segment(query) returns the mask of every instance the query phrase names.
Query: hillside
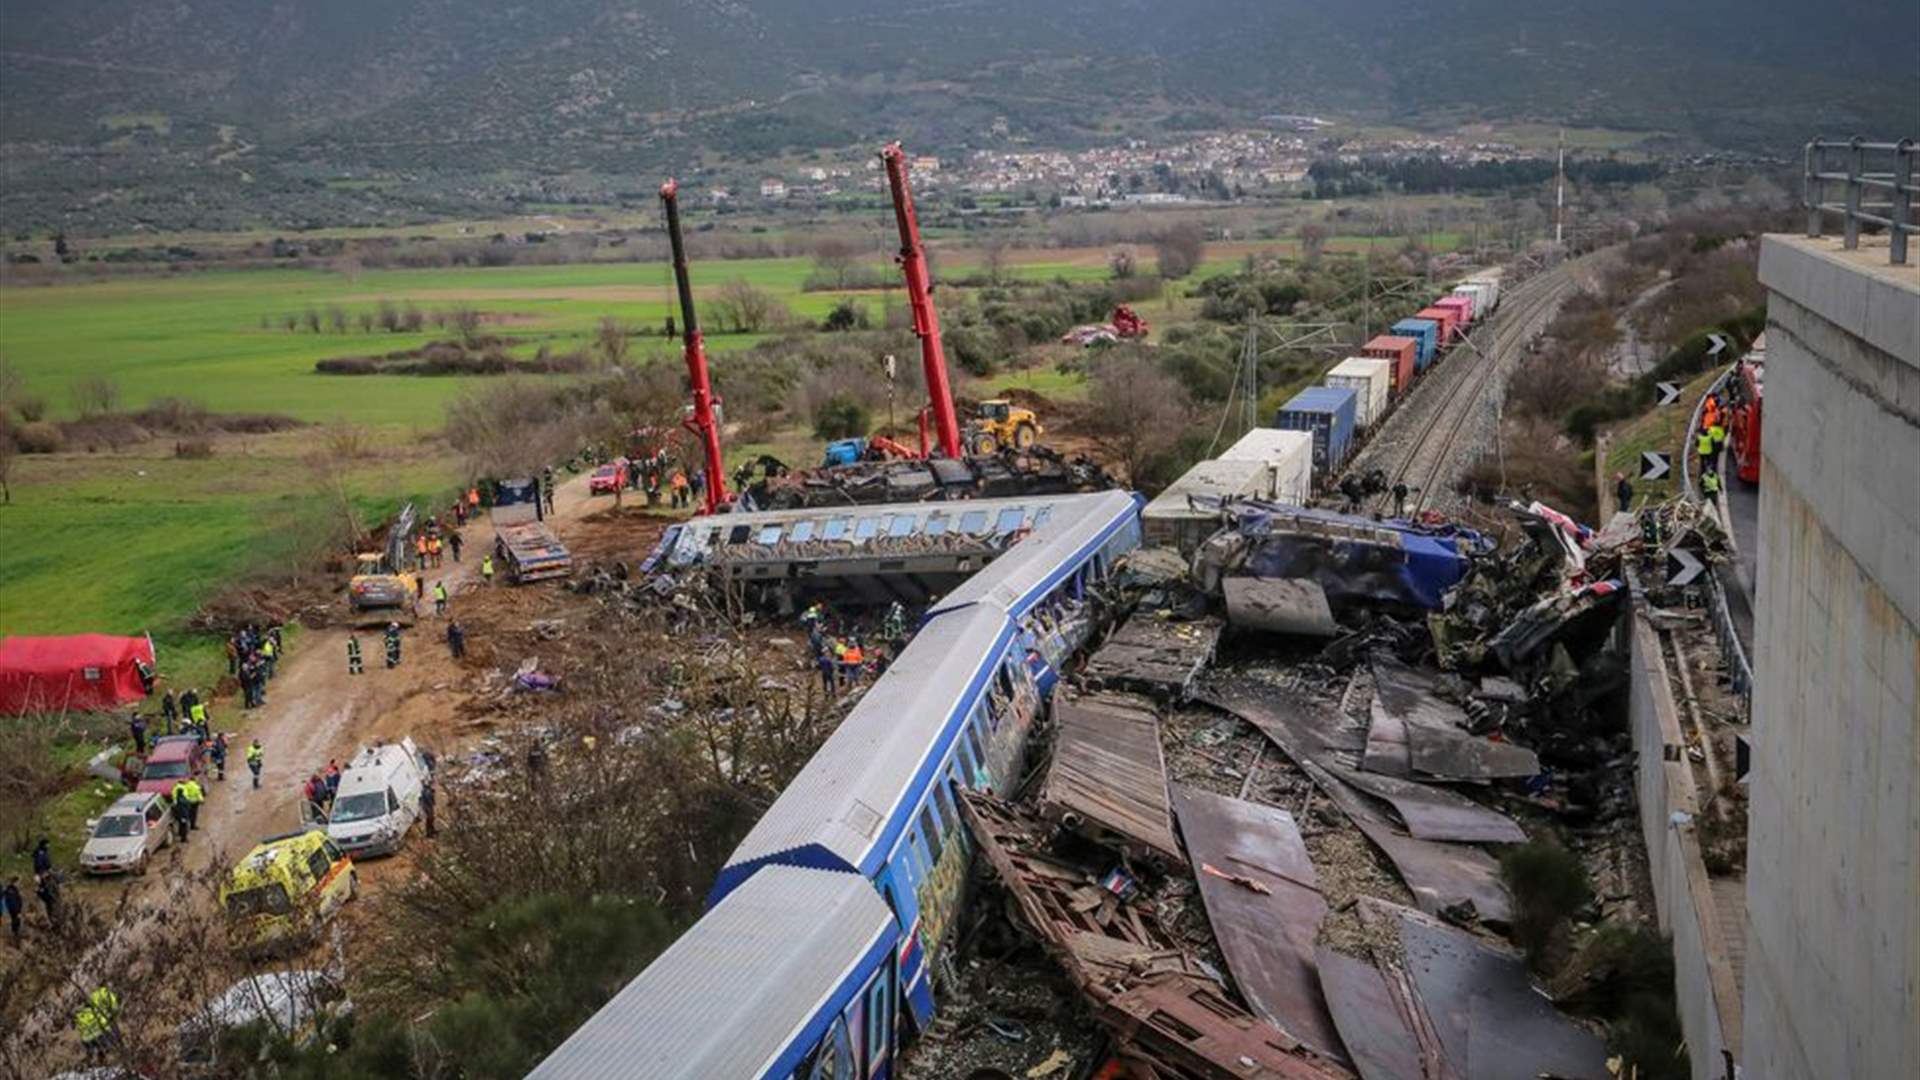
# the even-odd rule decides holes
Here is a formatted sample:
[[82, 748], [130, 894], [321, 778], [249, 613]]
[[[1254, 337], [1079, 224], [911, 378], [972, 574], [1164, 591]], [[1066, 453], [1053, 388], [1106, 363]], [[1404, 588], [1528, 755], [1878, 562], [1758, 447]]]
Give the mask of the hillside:
[[538, 5], [506, 0], [186, 0], [157, 5], [126, 0], [0, 1], [0, 133], [6, 140], [4, 221], [44, 224], [50, 203], [75, 214], [105, 190], [136, 185], [147, 195], [186, 184], [215, 193], [238, 182], [262, 204], [304, 195], [318, 220], [388, 213], [379, 191], [342, 195], [321, 183], [354, 173], [416, 171], [414, 215], [497, 205], [501, 185], [572, 174], [627, 175], [640, 168], [747, 160], [897, 136], [939, 153], [981, 145], [994, 118], [1008, 120], [1008, 139], [1062, 145], [1168, 123], [1243, 122], [1268, 112], [1318, 111], [1378, 122], [1441, 124], [1520, 118], [1672, 134], [1679, 144], [1778, 150], [1817, 131], [1904, 134], [1920, 128], [1920, 77], [1885, 34], [1920, 19], [1915, 0], [1870, 0], [1838, 7], [1801, 0], [1710, 0], [1680, 7], [1648, 0], [1593, 5], [1561, 0], [1355, 0], [1334, 6], [1299, 0], [959, 0], [915, 7], [879, 0], [546, 0]]

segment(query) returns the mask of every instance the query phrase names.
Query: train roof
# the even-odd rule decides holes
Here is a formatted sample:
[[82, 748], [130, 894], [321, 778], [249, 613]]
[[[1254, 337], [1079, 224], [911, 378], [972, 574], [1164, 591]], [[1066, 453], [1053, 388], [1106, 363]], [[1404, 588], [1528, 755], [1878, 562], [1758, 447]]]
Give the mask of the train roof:
[[529, 1080], [692, 1080], [696, 1078], [788, 1076], [860, 987], [860, 975], [891, 950], [897, 933], [890, 911], [869, 882], [853, 874], [780, 866], [770, 867], [737, 889], [678, 939], [530, 1073]]
[[987, 601], [1016, 616], [1024, 614], [1029, 606], [1058, 583], [1079, 558], [1096, 549], [1136, 517], [1141, 502], [1137, 494], [1118, 490], [1062, 497], [1053, 507], [1053, 512], [1026, 537], [932, 606], [928, 616]]
[[941, 748], [967, 717], [961, 703], [992, 676], [995, 662], [1012, 636], [1013, 626], [1003, 610], [974, 604], [930, 621], [920, 630], [738, 845], [709, 895], [710, 902], [755, 875], [757, 868], [775, 860], [837, 870], [876, 871], [905, 825], [901, 808], [918, 804], [909, 797], [929, 781]]

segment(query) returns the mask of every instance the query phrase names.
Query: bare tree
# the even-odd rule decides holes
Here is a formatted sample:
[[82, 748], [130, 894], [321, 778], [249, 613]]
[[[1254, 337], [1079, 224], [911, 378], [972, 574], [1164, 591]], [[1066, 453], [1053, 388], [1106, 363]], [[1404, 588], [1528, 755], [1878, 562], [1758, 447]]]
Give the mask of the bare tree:
[[1154, 459], [1167, 454], [1187, 426], [1190, 408], [1186, 387], [1139, 349], [1111, 349], [1091, 367], [1091, 397], [1102, 406], [1093, 411], [1089, 432], [1097, 447], [1123, 470], [1131, 484], [1143, 483]]
[[1154, 245], [1159, 274], [1163, 278], [1171, 280], [1187, 276], [1197, 269], [1204, 257], [1205, 234], [1198, 224], [1183, 222], [1164, 231], [1155, 238]]
[[378, 306], [378, 322], [381, 328], [390, 333], [398, 332], [400, 328], [400, 319], [398, 311], [390, 301], [382, 300]]
[[784, 324], [787, 317], [786, 308], [770, 293], [754, 286], [743, 279], [735, 279], [725, 283], [718, 289], [712, 306], [717, 320], [724, 327], [738, 333], [758, 333]]
[[477, 341], [482, 323], [481, 314], [476, 309], [463, 305], [449, 313], [448, 321], [458, 334], [465, 345], [472, 347]]
[[1309, 263], [1317, 262], [1324, 252], [1325, 245], [1330, 235], [1330, 231], [1324, 224], [1317, 222], [1304, 222], [1297, 230], [1297, 235], [1303, 260]]
[[609, 366], [620, 366], [626, 359], [630, 350], [630, 331], [612, 316], [605, 316], [600, 320], [595, 337], [595, 344], [605, 364]]
[[77, 413], [83, 418], [88, 418], [105, 415], [116, 411], [120, 401], [120, 389], [117, 382], [103, 375], [95, 374], [75, 378], [70, 385], [70, 399]]
[[308, 307], [302, 315], [302, 321], [309, 331], [316, 334], [321, 331], [321, 314], [316, 308]]
[[836, 237], [828, 237], [819, 241], [814, 248], [814, 262], [817, 272], [833, 281], [835, 288], [845, 288], [849, 272], [854, 265], [855, 255], [852, 245]]
[[21, 395], [25, 387], [25, 375], [7, 358], [0, 358], [0, 411], [9, 406]]
[[1137, 258], [1135, 250], [1129, 245], [1119, 245], [1110, 250], [1108, 257], [1108, 263], [1111, 276], [1117, 280], [1129, 280], [1137, 274]]
[[981, 246], [983, 274], [990, 284], [998, 284], [1003, 280], [1010, 243], [1010, 239], [1003, 234], [992, 234], [983, 240]]
[[18, 445], [13, 433], [11, 424], [6, 418], [4, 413], [0, 413], [0, 502], [11, 504], [10, 479], [18, 455]]
[[374, 328], [375, 322], [374, 314], [370, 311], [360, 311], [356, 317], [356, 323], [362, 333], [371, 333]]
[[337, 305], [332, 305], [327, 309], [329, 324], [333, 332], [337, 334], [342, 334], [346, 332], [348, 325], [348, 318], [346, 312]]

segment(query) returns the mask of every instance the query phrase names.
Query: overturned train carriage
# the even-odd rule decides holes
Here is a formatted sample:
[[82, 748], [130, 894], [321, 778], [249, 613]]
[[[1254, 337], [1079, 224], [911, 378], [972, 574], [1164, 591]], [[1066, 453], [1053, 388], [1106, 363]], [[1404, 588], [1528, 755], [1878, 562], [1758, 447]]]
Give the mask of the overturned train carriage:
[[[1128, 493], [1110, 492], [1042, 500], [1006, 500], [991, 513], [1022, 512], [1001, 554], [933, 604], [919, 631], [733, 853], [709, 894], [707, 915], [544, 1062], [534, 1076], [748, 1077], [865, 1080], [892, 1075], [898, 1037], [928, 1024], [939, 1003], [932, 980], [957, 924], [974, 844], [957, 812], [959, 789], [1007, 791], [1021, 774], [1028, 736], [1061, 665], [1091, 634], [1114, 563], [1140, 543], [1140, 501]], [[887, 520], [898, 511], [925, 525], [924, 506], [870, 508]], [[718, 528], [748, 523], [745, 516], [713, 519]], [[696, 549], [713, 543], [697, 530], [686, 543]], [[946, 507], [962, 517], [988, 503]]]

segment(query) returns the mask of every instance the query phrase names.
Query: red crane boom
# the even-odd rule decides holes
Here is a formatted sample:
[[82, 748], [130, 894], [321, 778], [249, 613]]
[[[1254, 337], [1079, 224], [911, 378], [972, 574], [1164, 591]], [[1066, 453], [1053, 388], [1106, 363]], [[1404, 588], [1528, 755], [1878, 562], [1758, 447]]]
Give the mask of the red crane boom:
[[889, 180], [901, 244], [898, 260], [903, 270], [913, 316], [914, 330], [920, 342], [924, 374], [941, 454], [955, 460], [962, 456], [961, 436], [947, 372], [937, 314], [931, 298], [930, 276], [913, 206], [904, 152], [897, 142], [885, 147], [881, 153]]
[[727, 499], [718, 427], [702, 335], [697, 324], [677, 203], [677, 183], [670, 178], [661, 186], [660, 194], [664, 207], [682, 318], [684, 353], [690, 379], [692, 400], [691, 416], [683, 423], [701, 442], [705, 461], [704, 513], [713, 514]]

